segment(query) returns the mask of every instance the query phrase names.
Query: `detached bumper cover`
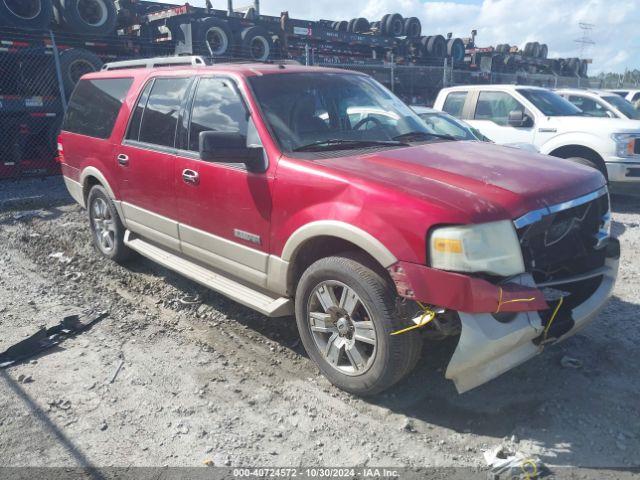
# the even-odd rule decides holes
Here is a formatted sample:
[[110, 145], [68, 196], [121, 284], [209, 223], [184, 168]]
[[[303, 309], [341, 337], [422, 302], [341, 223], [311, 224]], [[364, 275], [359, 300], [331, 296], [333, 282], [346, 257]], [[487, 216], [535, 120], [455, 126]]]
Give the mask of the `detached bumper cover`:
[[[549, 308], [540, 291], [534, 287], [533, 278], [528, 274], [523, 274], [509, 288], [509, 295], [524, 298], [528, 295], [535, 295], [535, 300], [502, 305], [501, 311], [520, 312], [509, 322], [500, 322], [492, 315], [498, 304], [496, 296], [498, 287], [482, 280], [443, 272], [443, 277], [429, 272], [418, 278], [417, 272], [424, 272], [396, 264], [390, 270], [396, 268], [392, 275], [398, 289], [409, 288], [403, 296], [457, 310], [461, 321], [461, 333], [458, 345], [449, 363], [445, 376], [454, 381], [458, 392], [462, 393], [483, 384], [533, 357], [544, 349], [544, 345], [533, 342], [543, 334], [544, 326], [538, 311]], [[591, 296], [571, 310], [572, 328], [555, 341], [561, 341], [576, 333], [596, 318], [611, 296], [617, 276], [619, 261], [619, 242], [611, 238], [604, 267], [597, 270], [597, 274], [602, 280]], [[467, 281], [454, 277], [465, 277]], [[403, 267], [398, 273], [397, 266]]]
[[452, 310], [473, 313], [489, 313], [545, 310], [549, 307], [541, 291], [533, 287], [533, 282], [514, 281], [498, 286], [485, 280], [461, 274], [433, 269], [422, 265], [404, 262], [398, 262], [388, 269], [395, 284], [399, 295], [405, 298], [443, 307]]

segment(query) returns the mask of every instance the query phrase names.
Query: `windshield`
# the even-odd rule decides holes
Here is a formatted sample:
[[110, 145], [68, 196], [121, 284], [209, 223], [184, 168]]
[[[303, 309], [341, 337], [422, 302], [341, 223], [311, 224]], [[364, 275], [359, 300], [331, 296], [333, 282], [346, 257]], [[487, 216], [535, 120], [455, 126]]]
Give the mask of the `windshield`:
[[613, 95], [609, 96], [602, 96], [603, 100], [614, 106], [618, 110], [629, 119], [640, 119], [640, 111], [635, 109], [632, 103], [621, 97], [617, 95]]
[[480, 140], [474, 134], [469, 127], [447, 114], [434, 112], [433, 112], [419, 114], [420, 118], [425, 122], [430, 129], [441, 135], [448, 135], [460, 140]]
[[582, 111], [567, 100], [555, 93], [547, 90], [521, 89], [517, 91], [533, 104], [546, 116], [577, 116], [584, 115]]
[[382, 147], [406, 145], [405, 141], [427, 141], [439, 138], [434, 130], [430, 129], [409, 107], [378, 83], [366, 76], [350, 74], [313, 72], [276, 74], [251, 77], [249, 81], [272, 132], [283, 151], [289, 152], [321, 147], [326, 150], [338, 150], [363, 146], [378, 146]]

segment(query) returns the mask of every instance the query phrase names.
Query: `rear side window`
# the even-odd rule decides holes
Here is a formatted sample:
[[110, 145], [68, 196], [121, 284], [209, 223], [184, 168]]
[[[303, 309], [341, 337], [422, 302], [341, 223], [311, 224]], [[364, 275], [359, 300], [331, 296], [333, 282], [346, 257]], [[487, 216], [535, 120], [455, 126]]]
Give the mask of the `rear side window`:
[[[187, 89], [191, 80], [190, 78], [158, 78], [154, 82], [147, 100], [140, 123], [139, 136], [138, 141], [156, 145], [173, 147], [175, 143], [175, 138], [177, 122]], [[133, 117], [130, 131], [134, 130]], [[139, 102], [142, 103], [145, 99], [143, 94]]]
[[461, 119], [463, 110], [466, 100], [468, 92], [451, 92], [447, 97], [444, 103], [443, 107], [443, 111]]
[[118, 78], [111, 79], [81, 80], [76, 87], [70, 99], [62, 130], [101, 139], [106, 139], [110, 137], [124, 100], [133, 82], [133, 78]]

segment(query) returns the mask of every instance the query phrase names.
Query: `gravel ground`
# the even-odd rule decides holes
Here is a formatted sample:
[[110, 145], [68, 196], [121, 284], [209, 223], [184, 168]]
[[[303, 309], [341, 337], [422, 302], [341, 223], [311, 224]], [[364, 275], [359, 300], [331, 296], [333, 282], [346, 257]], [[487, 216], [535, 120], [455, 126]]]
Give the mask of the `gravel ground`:
[[[0, 182], [0, 351], [34, 333], [42, 325], [56, 325], [63, 316], [90, 308], [109, 311], [109, 316], [85, 332], [30, 361], [0, 371], [0, 466], [200, 466], [206, 463], [223, 466], [333, 466], [484, 467], [483, 450], [505, 442], [554, 466], [621, 467], [627, 472], [640, 465], [640, 367], [638, 318], [640, 297], [640, 200], [614, 198], [614, 233], [622, 242], [621, 270], [615, 294], [600, 318], [583, 332], [486, 385], [460, 396], [442, 374], [456, 341], [426, 344], [420, 365], [408, 380], [387, 393], [367, 401], [341, 392], [329, 384], [302, 351], [293, 319], [268, 319], [144, 259], [138, 258], [125, 268], [101, 259], [92, 248], [84, 211], [70, 201], [59, 177], [44, 181]], [[577, 369], [560, 364], [564, 356], [578, 359]], [[112, 383], [111, 379], [122, 360], [123, 366]], [[601, 478], [593, 472], [587, 478]]]

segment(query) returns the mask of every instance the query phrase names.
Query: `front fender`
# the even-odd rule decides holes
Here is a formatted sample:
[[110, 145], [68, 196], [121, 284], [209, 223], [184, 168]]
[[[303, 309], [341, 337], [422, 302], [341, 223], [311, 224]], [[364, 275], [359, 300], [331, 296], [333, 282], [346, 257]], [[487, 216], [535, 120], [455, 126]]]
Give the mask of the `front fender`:
[[611, 148], [610, 142], [607, 141], [600, 136], [585, 132], [566, 132], [555, 136], [540, 146], [540, 153], [549, 155], [554, 151], [560, 148], [570, 146], [579, 146], [588, 148], [594, 151], [604, 158], [605, 156], [604, 152], [607, 152]]

